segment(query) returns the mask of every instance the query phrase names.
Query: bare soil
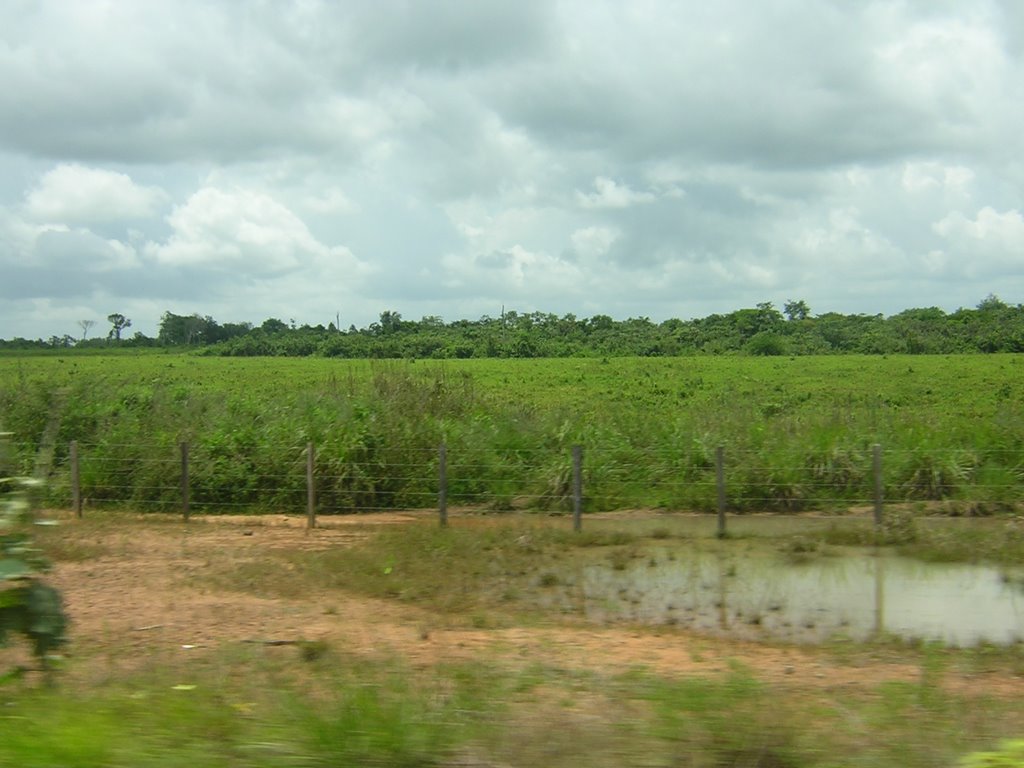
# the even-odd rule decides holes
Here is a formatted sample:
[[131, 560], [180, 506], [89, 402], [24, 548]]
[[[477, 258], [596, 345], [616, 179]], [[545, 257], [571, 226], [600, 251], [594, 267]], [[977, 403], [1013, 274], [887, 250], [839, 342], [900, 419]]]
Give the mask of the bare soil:
[[[131, 521], [96, 528], [67, 517], [61, 521], [63, 541], [72, 541], [85, 553], [78, 559], [58, 563], [48, 580], [63, 592], [71, 621], [68, 674], [88, 682], [109, 674], [111, 666], [125, 668], [242, 642], [285, 646], [303, 641], [321, 641], [352, 654], [398, 658], [417, 668], [467, 658], [513, 667], [537, 663], [607, 672], [643, 667], [666, 676], [710, 676], [726, 673], [740, 663], [763, 681], [813, 689], [870, 688], [884, 681], [920, 680], [922, 667], [903, 651], [880, 649], [846, 656], [820, 649], [738, 642], [702, 636], [674, 627], [591, 626], [578, 623], [538, 627], [478, 628], [404, 604], [333, 591], [313, 592], [303, 599], [268, 599], [237, 590], [212, 588], [203, 573], [226, 563], [257, 563], [268, 550], [283, 548], [296, 551], [351, 546], [367, 535], [367, 526], [400, 525], [416, 517], [411, 513], [322, 518], [317, 529], [307, 531], [305, 519], [283, 516], [194, 518], [190, 523]], [[982, 669], [947, 667], [942, 684], [964, 693], [1019, 696], [1024, 682], [1005, 665]]]

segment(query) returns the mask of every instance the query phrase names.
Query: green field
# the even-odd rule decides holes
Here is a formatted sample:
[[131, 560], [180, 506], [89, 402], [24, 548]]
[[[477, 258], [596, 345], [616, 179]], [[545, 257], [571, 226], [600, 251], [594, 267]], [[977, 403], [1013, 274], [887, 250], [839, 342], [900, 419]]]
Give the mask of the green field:
[[715, 508], [715, 449], [724, 447], [728, 503], [736, 511], [840, 510], [870, 503], [873, 490], [872, 445], [881, 444], [886, 500], [942, 503], [949, 512], [984, 513], [1015, 510], [1024, 487], [1024, 360], [1019, 355], [873, 356], [774, 358], [728, 357], [424, 361], [356, 361], [304, 358], [217, 358], [156, 353], [140, 355], [0, 356], [0, 423], [14, 435], [23, 472], [32, 470], [41, 446], [52, 442], [51, 504], [69, 503], [68, 444], [80, 442], [83, 492], [88, 504], [130, 505], [141, 510], [174, 508], [180, 497], [179, 442], [189, 442], [191, 498], [194, 510], [229, 511], [251, 508], [301, 511], [305, 504], [305, 445], [315, 444], [318, 505], [322, 513], [433, 506], [437, 496], [437, 446], [447, 444], [450, 503], [492, 508], [567, 509], [571, 499], [571, 445], [583, 445], [586, 509], [649, 508], [708, 511]]

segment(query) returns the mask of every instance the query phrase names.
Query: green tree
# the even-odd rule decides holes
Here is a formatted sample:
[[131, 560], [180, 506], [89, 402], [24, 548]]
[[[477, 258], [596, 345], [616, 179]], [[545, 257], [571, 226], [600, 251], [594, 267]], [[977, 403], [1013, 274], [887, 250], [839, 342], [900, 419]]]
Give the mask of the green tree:
[[107, 320], [111, 323], [112, 327], [108, 335], [108, 339], [112, 339], [118, 342], [121, 340], [121, 335], [124, 330], [132, 325], [132, 320], [119, 313], [113, 313], [107, 316]]
[[386, 335], [391, 334], [401, 329], [402, 325], [402, 317], [400, 313], [395, 311], [386, 310], [380, 314], [380, 321], [379, 323], [380, 333]]
[[791, 300], [784, 303], [784, 313], [789, 321], [793, 321], [804, 320], [808, 318], [810, 314], [810, 308], [804, 300], [799, 300], [795, 301]]
[[1008, 305], [1000, 299], [997, 295], [991, 293], [977, 305], [977, 309], [981, 311], [997, 311], [1007, 309]]
[[282, 332], [288, 330], [288, 325], [278, 318], [268, 318], [261, 324], [260, 329], [266, 333], [270, 334]]
[[208, 331], [211, 325], [216, 323], [209, 317], [203, 318], [197, 314], [187, 315], [178, 315], [166, 311], [161, 318], [158, 336], [160, 343], [170, 345], [191, 345], [205, 342], [204, 331]]

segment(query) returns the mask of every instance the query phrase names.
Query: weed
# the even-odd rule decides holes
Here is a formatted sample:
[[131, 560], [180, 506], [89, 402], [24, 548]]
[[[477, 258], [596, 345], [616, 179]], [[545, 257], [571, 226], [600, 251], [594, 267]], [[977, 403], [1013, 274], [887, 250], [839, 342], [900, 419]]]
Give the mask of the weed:
[[885, 511], [878, 534], [880, 543], [891, 545], [896, 544], [909, 544], [915, 542], [918, 537], [918, 530], [915, 517], [910, 511], [890, 509]]
[[538, 580], [539, 587], [550, 587], [557, 586], [560, 581], [558, 575], [550, 571], [542, 573]]
[[819, 552], [821, 545], [821, 541], [806, 535], [797, 535], [784, 540], [779, 547], [780, 551], [792, 560], [797, 560], [802, 561], [808, 558], [809, 556]]
[[330, 652], [330, 644], [322, 640], [306, 640], [299, 643], [300, 656], [303, 661], [308, 662], [314, 662], [320, 660]]

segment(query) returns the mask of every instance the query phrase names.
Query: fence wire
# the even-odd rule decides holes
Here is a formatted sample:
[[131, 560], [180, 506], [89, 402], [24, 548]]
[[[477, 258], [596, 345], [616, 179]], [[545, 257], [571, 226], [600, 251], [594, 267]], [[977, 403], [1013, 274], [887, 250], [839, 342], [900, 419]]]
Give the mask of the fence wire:
[[842, 511], [886, 503], [916, 503], [956, 514], [1019, 513], [1024, 492], [1024, 466], [1019, 452], [1011, 449], [879, 450], [877, 467], [872, 445], [856, 450], [792, 450], [711, 449], [697, 445], [678, 452], [623, 445], [581, 446], [581, 466], [574, 467], [571, 446], [552, 446], [533, 450], [445, 445], [443, 474], [440, 448], [312, 446], [312, 465], [308, 446], [247, 446], [228, 451], [198, 441], [193, 444], [82, 443], [60, 454], [50, 472], [50, 503], [60, 507], [76, 499], [84, 507], [118, 506], [163, 511], [186, 506], [193, 513], [253, 511], [308, 512], [311, 502], [318, 515], [432, 508], [442, 504], [481, 510], [572, 511], [575, 501], [574, 473], [580, 471], [583, 511], [638, 509], [710, 513], [720, 509], [719, 476], [724, 487], [724, 507], [731, 512], [785, 512]]

